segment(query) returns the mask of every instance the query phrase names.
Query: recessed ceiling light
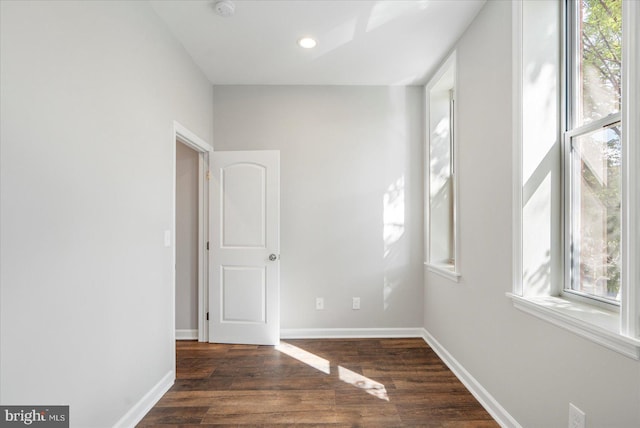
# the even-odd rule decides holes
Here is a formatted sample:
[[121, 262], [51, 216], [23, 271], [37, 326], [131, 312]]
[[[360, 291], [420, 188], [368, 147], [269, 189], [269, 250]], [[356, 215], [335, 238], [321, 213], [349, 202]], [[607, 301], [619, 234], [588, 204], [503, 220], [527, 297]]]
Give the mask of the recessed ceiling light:
[[303, 48], [307, 49], [311, 49], [315, 47], [316, 47], [317, 43], [316, 40], [310, 37], [304, 37], [298, 40], [298, 45]]

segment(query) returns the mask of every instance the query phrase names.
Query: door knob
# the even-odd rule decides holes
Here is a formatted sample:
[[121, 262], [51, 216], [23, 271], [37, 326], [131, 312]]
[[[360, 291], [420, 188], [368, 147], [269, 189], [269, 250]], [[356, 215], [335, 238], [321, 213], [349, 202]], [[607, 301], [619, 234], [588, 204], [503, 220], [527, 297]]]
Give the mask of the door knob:
[[272, 261], [278, 260], [277, 259], [278, 257], [274, 254], [270, 254], [269, 256], [269, 260]]

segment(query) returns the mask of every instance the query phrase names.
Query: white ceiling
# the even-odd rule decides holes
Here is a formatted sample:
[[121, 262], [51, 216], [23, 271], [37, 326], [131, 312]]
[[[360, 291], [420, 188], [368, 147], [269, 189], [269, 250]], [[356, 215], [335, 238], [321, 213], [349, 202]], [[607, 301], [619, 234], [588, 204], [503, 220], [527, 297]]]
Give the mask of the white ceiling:
[[[235, 0], [235, 15], [228, 18], [219, 17], [213, 10], [214, 0], [152, 0], [151, 5], [214, 85], [249, 84], [352, 85], [402, 85], [423, 84], [480, 10], [486, 0], [394, 0], [390, 1], [304, 0]], [[314, 50], [304, 50], [297, 45], [297, 39], [307, 35], [315, 37], [319, 44]]]

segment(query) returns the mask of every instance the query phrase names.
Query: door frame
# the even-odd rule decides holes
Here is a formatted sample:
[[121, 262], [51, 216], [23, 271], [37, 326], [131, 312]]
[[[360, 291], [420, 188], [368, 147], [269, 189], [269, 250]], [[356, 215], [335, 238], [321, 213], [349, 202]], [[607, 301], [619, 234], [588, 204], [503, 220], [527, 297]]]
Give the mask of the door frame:
[[172, 204], [172, 223], [171, 227], [173, 239], [172, 264], [172, 314], [172, 328], [175, 344], [175, 324], [176, 262], [176, 247], [175, 243], [176, 231], [176, 143], [180, 142], [198, 153], [198, 342], [209, 342], [209, 328], [207, 320], [208, 304], [208, 297], [210, 264], [207, 247], [210, 237], [210, 221], [209, 214], [211, 210], [211, 187], [209, 183], [211, 159], [214, 148], [177, 121], [173, 121], [172, 153], [173, 181]]

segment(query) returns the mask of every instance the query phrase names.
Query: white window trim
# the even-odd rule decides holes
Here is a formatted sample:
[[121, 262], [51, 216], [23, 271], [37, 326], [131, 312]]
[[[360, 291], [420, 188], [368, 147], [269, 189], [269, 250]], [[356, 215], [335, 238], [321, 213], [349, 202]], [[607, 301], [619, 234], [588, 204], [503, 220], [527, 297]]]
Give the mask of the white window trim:
[[622, 191], [625, 196], [622, 206], [622, 224], [627, 233], [622, 236], [622, 263], [623, 269], [622, 276], [628, 279], [623, 285], [621, 299], [628, 303], [621, 307], [621, 333], [636, 338], [640, 338], [640, 267], [638, 262], [640, 258], [640, 227], [638, 223], [640, 218], [640, 171], [640, 108], [640, 54], [640, 4], [635, 1], [623, 1], [623, 19], [626, 23], [623, 27], [623, 58], [627, 59], [622, 71], [623, 99], [622, 111], [623, 131], [623, 166]]
[[[458, 179], [458, 157], [454, 156], [453, 167], [456, 172], [453, 179], [454, 207], [453, 219], [454, 225], [453, 235], [454, 255], [455, 264], [439, 264], [430, 262], [430, 230], [431, 226], [430, 217], [430, 182], [429, 178], [430, 172], [430, 120], [430, 91], [435, 86], [450, 67], [457, 67], [455, 49], [443, 62], [424, 89], [425, 111], [425, 124], [424, 157], [424, 182], [425, 186], [424, 211], [425, 222], [424, 227], [424, 253], [425, 259], [424, 263], [428, 271], [455, 282], [459, 282], [461, 276], [460, 269], [458, 208], [459, 204]], [[453, 152], [456, 153], [458, 149], [457, 135], [458, 121], [457, 123], [458, 103], [454, 102], [453, 143]], [[454, 74], [454, 101], [457, 100], [457, 68]]]
[[548, 296], [528, 297], [519, 296], [512, 293], [506, 293], [512, 300], [514, 307], [527, 313], [577, 334], [592, 341], [633, 359], [640, 360], [640, 340], [625, 335], [620, 333], [619, 323], [620, 317], [616, 312], [612, 312], [591, 304], [578, 302], [559, 297]]
[[513, 291], [507, 294], [516, 308], [565, 329], [635, 360], [640, 360], [640, 267], [637, 261], [640, 260], [640, 227], [637, 222], [640, 217], [640, 108], [640, 85], [636, 76], [640, 76], [640, 28], [640, 2], [623, 1], [623, 57], [625, 61], [622, 78], [624, 94], [622, 107], [623, 135], [622, 223], [625, 231], [622, 238], [622, 253], [623, 271], [620, 313], [570, 299], [554, 296], [526, 297], [523, 289], [522, 242], [523, 221], [522, 204], [523, 200], [522, 187], [523, 99], [522, 90], [523, 0], [512, 2], [513, 42], [513, 141]]
[[455, 271], [454, 265], [438, 265], [425, 262], [425, 267], [426, 265], [428, 271], [432, 272], [444, 278], [457, 282], [459, 282], [461, 275], [460, 273]]

